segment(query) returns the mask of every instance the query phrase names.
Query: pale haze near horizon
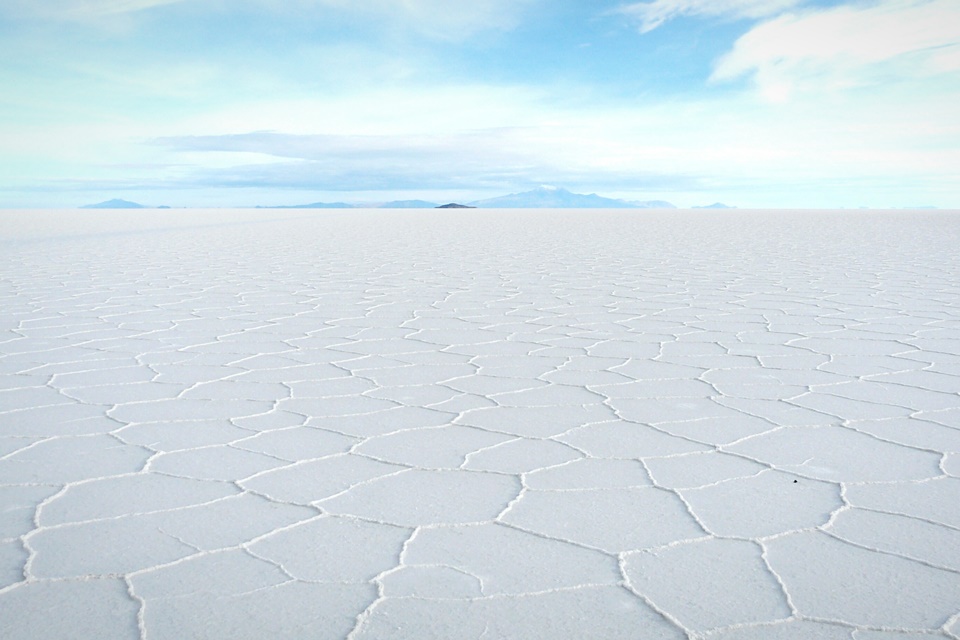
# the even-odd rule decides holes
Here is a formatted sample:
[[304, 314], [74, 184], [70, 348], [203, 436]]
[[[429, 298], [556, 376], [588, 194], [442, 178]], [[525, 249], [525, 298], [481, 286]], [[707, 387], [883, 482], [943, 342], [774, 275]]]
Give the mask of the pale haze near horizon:
[[411, 0], [406, 2], [142, 0], [59, 0], [42, 3], [11, 0], [0, 8], [0, 207], [72, 207], [117, 197], [152, 205], [225, 207], [334, 201], [365, 202], [411, 199], [470, 201], [550, 185], [627, 200], [667, 200], [683, 207], [721, 201], [742, 207], [960, 207], [960, 129], [955, 110], [960, 101], [960, 5], [953, 0], [879, 0], [872, 2], [705, 0], [606, 1], [482, 0], [469, 3]]

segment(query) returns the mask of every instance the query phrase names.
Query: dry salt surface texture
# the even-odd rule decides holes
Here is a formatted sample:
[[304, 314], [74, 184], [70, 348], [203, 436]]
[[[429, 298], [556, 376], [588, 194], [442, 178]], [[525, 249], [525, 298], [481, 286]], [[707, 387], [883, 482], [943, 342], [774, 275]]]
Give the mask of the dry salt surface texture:
[[0, 250], [0, 635], [4, 638], [588, 638], [831, 639], [960, 638], [960, 213], [945, 212], [433, 211], [195, 211], [3, 212]]

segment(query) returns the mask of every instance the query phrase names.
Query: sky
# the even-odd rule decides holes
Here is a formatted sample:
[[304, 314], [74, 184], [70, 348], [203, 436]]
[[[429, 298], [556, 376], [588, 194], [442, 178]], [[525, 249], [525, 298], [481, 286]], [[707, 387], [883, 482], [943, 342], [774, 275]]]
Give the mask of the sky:
[[340, 201], [366, 203], [403, 199], [464, 202], [548, 185], [631, 200], [666, 200], [683, 207], [714, 203], [760, 208], [912, 207], [960, 208], [960, 0], [42, 0], [1, 0], [0, 13], [0, 208], [72, 207], [118, 197], [150, 205], [225, 207]]

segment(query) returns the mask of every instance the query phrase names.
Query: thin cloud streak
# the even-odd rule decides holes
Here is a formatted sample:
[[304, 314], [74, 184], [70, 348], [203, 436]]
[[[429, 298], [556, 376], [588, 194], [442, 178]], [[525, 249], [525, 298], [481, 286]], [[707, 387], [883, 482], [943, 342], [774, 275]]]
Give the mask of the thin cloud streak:
[[0, 16], [5, 13], [22, 18], [40, 18], [52, 21], [94, 22], [115, 18], [127, 21], [139, 13], [174, 5], [187, 5], [223, 16], [229, 15], [231, 9], [253, 11], [268, 15], [295, 16], [301, 21], [322, 21], [333, 15], [349, 15], [389, 30], [402, 30], [439, 40], [459, 41], [485, 31], [504, 31], [517, 27], [526, 11], [546, 0], [472, 0], [468, 3], [452, 3], [446, 0], [231, 0], [227, 3], [216, 3], [204, 0], [7, 0], [0, 8]]
[[734, 18], [762, 18], [779, 14], [785, 10], [800, 4], [803, 0], [648, 0], [650, 1], [630, 3], [617, 8], [615, 12], [639, 21], [641, 33], [648, 33], [672, 19], [684, 16], [704, 16]]
[[45, 0], [41, 2], [34, 0], [7, 0], [4, 8], [0, 9], [0, 13], [5, 11], [20, 16], [35, 16], [55, 20], [81, 20], [103, 16], [129, 14], [164, 6], [194, 1], [195, 0]]
[[[517, 26], [524, 12], [544, 0], [472, 0], [468, 2], [452, 2], [446, 0], [336, 0], [291, 0], [294, 6], [309, 8], [313, 6], [327, 7], [358, 15], [382, 24], [398, 26], [425, 34], [437, 39], [456, 41], [486, 30], [508, 30]], [[289, 3], [273, 0], [259, 0], [267, 5], [279, 7]]]

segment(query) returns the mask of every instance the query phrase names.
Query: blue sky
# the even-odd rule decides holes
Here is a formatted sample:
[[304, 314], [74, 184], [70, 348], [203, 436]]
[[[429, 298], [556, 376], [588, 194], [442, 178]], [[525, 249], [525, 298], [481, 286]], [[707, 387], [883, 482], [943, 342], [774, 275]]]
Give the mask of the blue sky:
[[550, 185], [626, 199], [666, 199], [682, 207], [721, 201], [744, 207], [898, 207], [930, 205], [960, 209], [960, 1], [946, 0], [186, 0], [3, 0], [0, 14], [0, 207], [70, 207], [118, 196], [151, 205], [235, 206], [333, 201], [369, 202], [414, 198], [464, 201]]

